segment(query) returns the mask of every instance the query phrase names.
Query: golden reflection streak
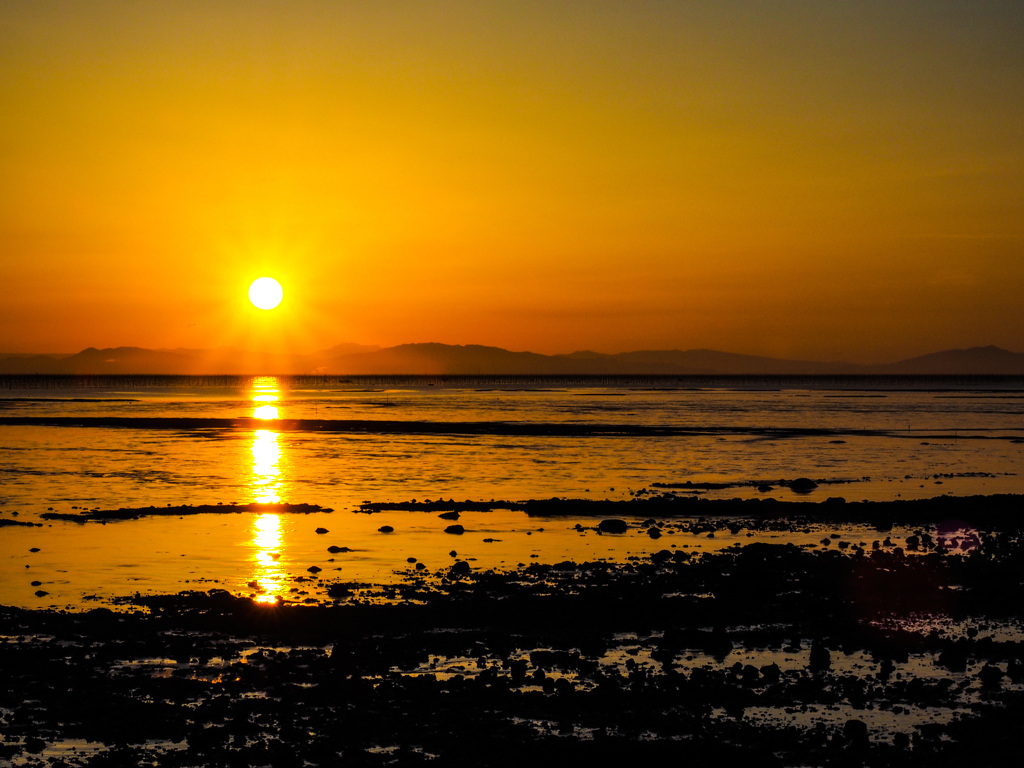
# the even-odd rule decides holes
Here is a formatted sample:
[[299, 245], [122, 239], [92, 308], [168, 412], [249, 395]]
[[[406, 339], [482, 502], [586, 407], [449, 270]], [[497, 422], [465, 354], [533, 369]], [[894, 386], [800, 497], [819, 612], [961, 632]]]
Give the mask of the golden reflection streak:
[[[274, 603], [283, 598], [286, 588], [286, 576], [283, 569], [278, 563], [282, 542], [280, 517], [276, 514], [268, 513], [257, 516], [254, 522], [252, 545], [255, 575], [248, 585], [257, 592], [255, 600], [260, 603]], [[253, 461], [251, 487], [254, 501], [258, 503], [280, 503], [283, 484], [280, 465], [282, 453], [278, 433], [266, 429], [254, 431], [251, 449]], [[277, 377], [257, 377], [253, 383], [254, 392], [252, 398], [253, 403], [271, 403], [280, 400]], [[271, 405], [260, 405], [253, 410], [253, 417], [264, 420], [276, 420], [279, 416], [278, 407]]]
[[274, 420], [278, 419], [278, 408], [274, 406], [266, 405], [255, 408], [252, 417], [263, 420]]
[[[253, 383], [253, 389], [252, 402], [257, 403], [270, 403], [279, 401], [279, 388], [277, 378], [272, 376], [256, 377]], [[278, 408], [272, 405], [263, 405], [255, 407], [252, 417], [263, 420], [275, 420], [279, 418]]]
[[287, 585], [285, 571], [278, 561], [282, 542], [280, 515], [267, 513], [258, 516], [254, 519], [252, 544], [254, 549], [252, 558], [255, 569], [254, 577], [249, 585], [257, 591], [255, 601], [261, 603], [274, 603], [283, 598]]
[[278, 434], [269, 430], [255, 430], [251, 448], [253, 459], [253, 474], [251, 484], [254, 501], [258, 503], [279, 503], [282, 484], [280, 465], [281, 451]]

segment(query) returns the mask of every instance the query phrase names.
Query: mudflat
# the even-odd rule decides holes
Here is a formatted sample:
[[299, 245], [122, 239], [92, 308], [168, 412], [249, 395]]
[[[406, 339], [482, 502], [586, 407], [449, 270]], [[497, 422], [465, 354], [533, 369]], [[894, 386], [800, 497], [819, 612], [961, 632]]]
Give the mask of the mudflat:
[[[813, 546], [755, 541], [706, 552], [670, 547], [622, 560], [522, 564], [508, 569], [480, 568], [456, 555], [441, 569], [415, 563], [388, 584], [349, 582], [315, 571], [299, 578], [329, 598], [314, 605], [258, 601], [219, 589], [121, 598], [117, 606], [76, 613], [0, 608], [4, 639], [0, 647], [3, 759], [21, 764], [106, 765], [145, 762], [161, 765], [302, 765], [410, 763], [508, 765], [527, 759], [682, 759], [699, 764], [738, 759], [766, 765], [953, 765], [967, 761], [1010, 762], [1024, 733], [1024, 558], [1019, 497], [944, 499], [929, 503], [813, 504], [741, 523], [731, 502], [683, 500], [701, 516], [658, 515], [650, 499], [618, 507], [646, 505], [652, 516], [594, 517], [594, 533], [614, 537], [621, 528], [656, 538], [705, 537], [746, 523], [796, 532], [816, 518], [874, 520], [877, 540], [848, 542], [837, 532]], [[886, 534], [895, 519], [920, 525], [895, 542]]]

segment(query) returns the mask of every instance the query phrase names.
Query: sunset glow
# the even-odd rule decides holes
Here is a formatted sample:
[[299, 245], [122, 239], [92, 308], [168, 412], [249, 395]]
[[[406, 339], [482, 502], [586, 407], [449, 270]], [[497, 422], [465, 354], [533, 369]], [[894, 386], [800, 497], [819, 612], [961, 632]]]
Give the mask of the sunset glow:
[[[1024, 236], [1023, 18], [1014, 2], [955, 9], [947, 3], [723, 3], [543, 4], [524, 9], [507, 2], [377, 5], [327, 3], [265, 4], [251, 14], [232, 2], [95, 4], [6, 3], [0, 37], [4, 121], [0, 127], [0, 242], [6, 298], [0, 312], [9, 351], [75, 352], [90, 346], [326, 348], [343, 342], [388, 346], [412, 342], [491, 345], [546, 353], [704, 348], [805, 359], [888, 361], [945, 348], [988, 344], [1024, 350], [1024, 261], [1018, 257]], [[284, 284], [288, 297], [273, 310], [251, 313], [245, 285], [266, 274]]]

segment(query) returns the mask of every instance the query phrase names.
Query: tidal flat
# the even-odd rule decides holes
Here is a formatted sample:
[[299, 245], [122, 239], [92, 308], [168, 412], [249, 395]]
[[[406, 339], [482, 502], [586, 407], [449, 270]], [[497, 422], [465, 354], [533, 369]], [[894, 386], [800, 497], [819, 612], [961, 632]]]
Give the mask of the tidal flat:
[[703, 382], [488, 382], [339, 382], [264, 377], [233, 380], [59, 379], [43, 390], [35, 379], [11, 380], [0, 429], [0, 763], [18, 765], [298, 766], [348, 764], [520, 765], [524, 760], [735, 762], [783, 766], [1005, 764], [1014, 759], [1024, 722], [1024, 559], [1021, 555], [1024, 407], [1020, 380], [831, 381], [818, 379]]
[[[132, 594], [90, 610], [0, 608], [2, 759], [16, 765], [222, 765], [443, 764], [509, 765], [527, 759], [681, 759], [699, 764], [742, 759], [766, 765], [896, 765], [1007, 764], [1024, 736], [1024, 544], [1021, 527], [1024, 496], [1001, 496], [870, 503], [779, 503], [658, 497], [624, 502], [541, 500], [525, 503], [549, 525], [561, 519], [577, 538], [650, 544], [638, 554], [485, 567], [462, 555], [467, 516], [493, 514], [468, 503], [367, 503], [359, 518], [381, 524], [390, 506], [431, 521], [434, 539], [452, 548], [445, 563], [413, 561], [384, 583], [351, 579], [317, 566], [288, 579], [309, 596], [246, 594], [208, 586], [172, 594]], [[143, 521], [124, 514], [110, 526], [129, 528]]]

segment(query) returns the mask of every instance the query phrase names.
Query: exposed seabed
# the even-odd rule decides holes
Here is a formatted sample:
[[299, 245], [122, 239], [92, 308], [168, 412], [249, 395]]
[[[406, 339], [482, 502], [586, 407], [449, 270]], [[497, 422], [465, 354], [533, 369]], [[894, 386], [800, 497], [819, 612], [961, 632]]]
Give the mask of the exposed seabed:
[[[639, 529], [655, 540], [669, 528], [701, 537], [736, 524], [738, 513], [778, 530], [818, 520], [868, 522], [878, 533], [879, 545], [848, 544], [837, 537], [814, 547], [758, 541], [700, 553], [668, 548], [620, 561], [536, 563], [505, 569], [481, 569], [456, 556], [442, 568], [410, 567], [402, 579], [383, 586], [312, 577], [331, 599], [326, 605], [265, 604], [221, 590], [124, 598], [122, 610], [68, 612], [1, 608], [0, 759], [16, 764], [85, 765], [320, 765], [447, 764], [508, 765], [522, 761], [675, 759], [696, 765], [746, 760], [759, 765], [899, 765], [1010, 764], [1024, 733], [1024, 557], [1020, 496], [864, 504], [771, 504], [688, 499], [595, 504], [592, 526], [605, 537]], [[562, 508], [579, 516], [581, 501], [533, 501], [549, 517]], [[883, 540], [894, 523], [922, 526], [895, 546]], [[645, 506], [651, 517], [641, 520], [627, 505]]]

